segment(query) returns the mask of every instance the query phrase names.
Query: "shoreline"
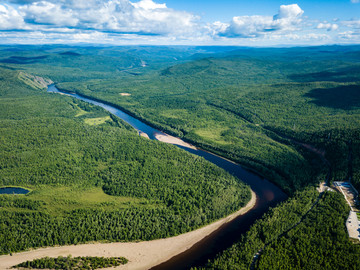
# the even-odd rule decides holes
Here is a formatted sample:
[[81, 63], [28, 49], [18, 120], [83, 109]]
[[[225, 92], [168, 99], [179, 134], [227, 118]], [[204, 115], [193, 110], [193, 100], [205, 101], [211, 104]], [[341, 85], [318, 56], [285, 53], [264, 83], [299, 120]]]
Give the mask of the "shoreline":
[[231, 221], [235, 218], [248, 212], [256, 205], [257, 198], [255, 193], [251, 189], [251, 198], [247, 205], [235, 212], [225, 217], [198, 229], [180, 235], [167, 238], [148, 241], [134, 242], [97, 243], [65, 246], [41, 248], [33, 250], [17, 253], [10, 255], [0, 255], [0, 269], [9, 269], [13, 266], [26, 261], [46, 257], [54, 257], [71, 255], [72, 257], [83, 256], [116, 257], [122, 256], [130, 261], [126, 264], [112, 269], [137, 270], [148, 269], [158, 265], [185, 251], [215, 231], [223, 225]]
[[192, 149], [196, 150], [198, 149], [194, 146], [180, 139], [173, 136], [169, 135], [165, 133], [163, 134], [157, 133], [156, 135], [155, 133], [155, 138], [159, 141], [166, 143], [173, 144], [173, 145], [177, 145]]

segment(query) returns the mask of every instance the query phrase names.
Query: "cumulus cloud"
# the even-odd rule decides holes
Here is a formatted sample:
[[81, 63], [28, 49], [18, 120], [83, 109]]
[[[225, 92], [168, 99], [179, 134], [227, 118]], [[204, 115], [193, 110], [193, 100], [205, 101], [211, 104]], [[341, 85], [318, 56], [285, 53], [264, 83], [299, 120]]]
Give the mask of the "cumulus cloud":
[[360, 27], [360, 20], [352, 20], [350, 21], [346, 21], [342, 22], [343, 25], [347, 27], [352, 28], [359, 29]]
[[304, 12], [297, 4], [294, 4], [290, 5], [281, 5], [279, 10], [278, 14], [274, 16], [274, 20], [283, 19], [293, 19], [297, 18], [303, 14]]
[[19, 12], [12, 7], [7, 5], [1, 5], [0, 3], [0, 30], [6, 30], [23, 29], [25, 28], [25, 24], [23, 18], [19, 13]]
[[[18, 1], [14, 0], [17, 4], [24, 4], [19, 7], [19, 11], [28, 26], [34, 29], [41, 29], [42, 25], [44, 30], [47, 26], [56, 27], [73, 27], [79, 29], [88, 29], [124, 33], [155, 34], [166, 35], [171, 34], [186, 35], [193, 32], [198, 29], [198, 17], [190, 13], [167, 8], [166, 4], [158, 4], [151, 0], [142, 0], [134, 3], [128, 0], [62, 0], [26, 1], [22, 0]], [[15, 21], [16, 15], [13, 20], [6, 23], [9, 25], [19, 24]], [[17, 13], [18, 17], [22, 17]], [[15, 12], [17, 10], [11, 9]]]
[[[166, 3], [159, 3], [154, 0], [140, 0], [135, 1], [127, 0], [5, 0], [9, 5], [4, 5], [0, 4], [0, 30], [28, 30], [27, 34], [19, 32], [12, 33], [8, 32], [3, 35], [9, 37], [8, 40], [16, 40], [16, 36], [26, 35], [26, 39], [31, 40], [30, 36], [38, 36], [40, 40], [43, 40], [41, 33], [45, 33], [48, 39], [61, 41], [64, 34], [69, 36], [63, 40], [66, 42], [69, 40], [82, 40], [90, 42], [98, 38], [101, 42], [105, 40], [113, 42], [116, 39], [122, 39], [126, 40], [143, 37], [148, 40], [173, 40], [182, 40], [189, 39], [200, 40], [207, 35], [208, 31], [205, 26], [199, 23], [199, 17], [188, 12], [176, 10], [167, 7]], [[113, 36], [106, 40], [105, 36]], [[106, 35], [101, 37], [100, 33]]]
[[231, 24], [220, 22], [221, 21], [217, 21], [211, 24], [208, 24], [206, 27], [207, 31], [211, 36], [215, 36], [219, 34], [217, 33], [222, 33], [226, 32], [230, 25]]
[[27, 5], [20, 7], [20, 11], [25, 15], [24, 17], [26, 21], [30, 23], [45, 24], [64, 26], [74, 26], [78, 24], [79, 20], [71, 9], [67, 9], [63, 8], [59, 5], [45, 1], [37, 2], [30, 5]]
[[324, 23], [320, 23], [315, 27], [318, 29], [326, 29], [328, 31], [333, 31], [338, 29], [340, 27], [336, 24], [326, 23], [326, 22]]
[[360, 31], [347, 31], [343, 32], [339, 34], [339, 38], [346, 40], [353, 41], [360, 41]]
[[7, 0], [7, 2], [17, 4], [21, 4], [19, 5], [31, 3], [37, 1], [35, 0]]
[[66, 33], [37, 31], [26, 32], [26, 39], [22, 36], [23, 32], [17, 32], [15, 31], [3, 33], [0, 32], [0, 43], [4, 43], [1, 37], [6, 37], [11, 43], [30, 44], [42, 44], [44, 43], [65, 44], [89, 42], [96, 43], [109, 43], [114, 42], [114, 39], [109, 35], [105, 33], [94, 31], [79, 31], [75, 30], [73, 34]]
[[260, 36], [268, 32], [277, 31], [286, 31], [295, 30], [302, 20], [301, 16], [302, 16], [304, 12], [296, 3], [291, 5], [281, 5], [278, 14], [271, 16], [261, 16], [257, 15], [249, 16], [238, 16], [233, 18], [229, 26], [223, 31], [218, 34], [231, 37], [247, 37], [251, 38]]
[[[311, 19], [303, 16], [304, 12], [297, 4], [281, 5], [277, 13], [273, 16], [254, 15], [234, 17], [226, 22], [217, 21], [205, 23], [201, 21], [200, 17], [188, 12], [171, 9], [165, 4], [165, 0], [5, 0], [0, 3], [0, 43], [77, 43], [81, 42], [122, 44], [210, 44], [249, 45], [304, 44], [319, 44], [333, 41], [346, 40], [346, 42], [359, 41], [360, 20], [356, 19], [347, 21], [334, 20], [330, 22]], [[338, 29], [342, 28], [342, 34]], [[354, 3], [360, 0], [352, 1]]]
[[165, 9], [167, 8], [166, 4], [158, 4], [154, 2], [151, 0], [142, 0], [142, 1], [135, 3], [130, 3], [136, 8], [141, 8], [147, 10], [161, 9]]

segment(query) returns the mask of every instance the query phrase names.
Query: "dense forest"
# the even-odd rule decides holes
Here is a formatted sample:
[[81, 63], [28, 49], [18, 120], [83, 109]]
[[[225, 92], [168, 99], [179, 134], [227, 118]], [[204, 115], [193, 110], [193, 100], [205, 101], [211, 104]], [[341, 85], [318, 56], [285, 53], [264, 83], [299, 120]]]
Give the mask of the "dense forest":
[[250, 198], [249, 188], [237, 179], [221, 169], [199, 157], [190, 154], [176, 147], [141, 137], [128, 125], [99, 108], [71, 98], [32, 88], [19, 79], [19, 72], [8, 69], [0, 68], [0, 120], [1, 124], [0, 149], [0, 186], [19, 186], [28, 188], [33, 191], [26, 195], [0, 195], [0, 253], [4, 254], [36, 247], [71, 244], [96, 240], [120, 241], [147, 240], [172, 236], [197, 228], [229, 214], [244, 206]]
[[[7, 48], [0, 52], [0, 62], [14, 69], [21, 68], [31, 73], [51, 78], [61, 88], [110, 102], [153, 125], [201, 147], [229, 158], [257, 171], [276, 183], [289, 193], [325, 178], [331, 165], [332, 179], [343, 179], [351, 177], [359, 188], [359, 106], [360, 48], [356, 46], [337, 46], [302, 48], [270, 49], [198, 47], [144, 47], [86, 48], [46, 46], [30, 47], [14, 52]], [[303, 142], [326, 152], [325, 157], [329, 163], [324, 165], [319, 158], [295, 142]], [[349, 143], [353, 149], [351, 174], [349, 172]], [[146, 66], [140, 65], [145, 60]], [[124, 92], [131, 95], [122, 96]]]
[[36, 259], [32, 261], [27, 261], [13, 267], [13, 268], [17, 268], [22, 267], [28, 269], [59, 269], [74, 270], [97, 269], [106, 268], [118, 266], [125, 264], [129, 261], [125, 258], [121, 257], [110, 257], [106, 258], [102, 257], [73, 257], [69, 256], [65, 257], [60, 256], [56, 258], [51, 258], [47, 257], [39, 259]]
[[[239, 242], [209, 262], [205, 268], [212, 269], [290, 269], [318, 269], [323, 268], [358, 269], [359, 246], [348, 241], [344, 224], [349, 210], [341, 195], [329, 192], [320, 198], [314, 188], [320, 181], [349, 180], [360, 190], [360, 46], [329, 46], [302, 48], [179, 47], [105, 47], [35, 46], [2, 46], [0, 50], [1, 84], [13, 84], [18, 71], [51, 79], [61, 88], [111, 103], [154, 126], [202, 148], [228, 158], [250, 168], [275, 183], [291, 196], [287, 201], [272, 209], [253, 225]], [[65, 97], [49, 96], [39, 90], [35, 91], [17, 81], [14, 87], [2, 87], [1, 114], [3, 130], [2, 135], [4, 157], [0, 160], [3, 185], [20, 185], [36, 189], [21, 201], [6, 196], [0, 202], [5, 207], [3, 227], [13, 221], [27, 219], [25, 231], [31, 235], [36, 220], [53, 233], [60, 226], [64, 227], [64, 235], [43, 236], [42, 243], [32, 243], [14, 238], [13, 244], [4, 246], [3, 253], [35, 246], [82, 242], [92, 239], [124, 240], [149, 239], [177, 234], [209, 222], [244, 205], [250, 197], [243, 185], [222, 171], [198, 158], [159, 143], [147, 141], [135, 135], [127, 125], [96, 107]], [[102, 221], [112, 229], [106, 236], [96, 229]], [[115, 228], [116, 216], [129, 226], [123, 229]], [[87, 227], [87, 235], [75, 233]], [[19, 226], [15, 224], [11, 231], [15, 234]], [[49, 199], [59, 193], [55, 203]], [[33, 104], [41, 104], [45, 109], [41, 110]], [[43, 131], [50, 126], [53, 132]], [[59, 211], [61, 218], [53, 216]], [[148, 227], [150, 220], [154, 227]]]
[[[311, 202], [315, 200], [317, 194], [312, 191], [297, 192], [293, 198], [267, 213], [262, 219], [258, 220], [244, 236], [242, 240], [225, 251], [207, 264], [203, 269], [328, 269], [359, 269], [360, 244], [350, 242], [344, 225], [348, 215], [349, 208], [342, 195], [334, 192], [327, 192], [302, 220], [300, 219], [311, 206]], [[300, 221], [299, 226], [292, 227]]]
[[312, 204], [316, 201], [317, 193], [314, 189], [310, 188], [300, 192], [296, 192], [293, 196], [286, 201], [280, 204], [275, 208], [270, 209], [262, 218], [255, 222], [246, 234], [244, 234], [241, 240], [206, 265], [205, 269], [249, 269], [253, 261], [255, 254], [264, 247], [267, 243], [275, 240], [283, 233], [289, 229], [295, 224], [300, 221], [302, 216], [311, 208]]

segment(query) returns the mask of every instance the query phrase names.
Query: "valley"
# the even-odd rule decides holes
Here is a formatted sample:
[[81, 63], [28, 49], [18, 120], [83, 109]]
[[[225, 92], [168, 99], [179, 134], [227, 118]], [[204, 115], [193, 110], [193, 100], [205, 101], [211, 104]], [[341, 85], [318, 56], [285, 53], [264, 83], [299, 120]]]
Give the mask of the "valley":
[[[317, 196], [316, 187], [323, 181], [351, 180], [355, 188], [360, 189], [360, 129], [359, 46], [341, 46], [281, 48], [234, 48], [180, 46], [176, 47], [79, 47], [47, 45], [43, 46], [25, 46], [13, 51], [10, 46], [0, 46], [2, 147], [1, 186], [19, 186], [31, 189], [30, 193], [22, 197], [0, 196], [2, 255], [40, 247], [88, 243], [92, 241], [108, 242], [150, 240], [171, 237], [200, 228], [235, 212], [250, 201], [250, 187], [257, 195], [257, 206], [236, 223], [237, 236], [222, 246], [216, 241], [217, 250], [201, 259], [190, 257], [193, 250], [173, 258], [154, 269], [204, 269], [273, 269], [282, 268], [309, 269], [358, 267], [354, 262], [360, 253], [360, 245], [349, 241], [345, 229], [348, 207], [341, 194], [327, 192], [312, 209]], [[138, 129], [150, 138], [168, 140], [166, 134], [180, 138], [174, 143], [187, 151], [142, 137], [114, 111], [118, 109], [146, 125], [146, 130]], [[43, 88], [43, 82], [54, 83], [59, 89], [84, 98], [79, 100], [63, 95], [48, 94]], [[89, 100], [108, 106], [113, 114], [86, 102]], [[266, 245], [256, 264], [252, 265], [253, 256]], [[302, 253], [311, 254], [309, 261], [304, 257]], [[289, 230], [302, 219], [301, 224]], [[265, 178], [274, 184], [266, 184]]]

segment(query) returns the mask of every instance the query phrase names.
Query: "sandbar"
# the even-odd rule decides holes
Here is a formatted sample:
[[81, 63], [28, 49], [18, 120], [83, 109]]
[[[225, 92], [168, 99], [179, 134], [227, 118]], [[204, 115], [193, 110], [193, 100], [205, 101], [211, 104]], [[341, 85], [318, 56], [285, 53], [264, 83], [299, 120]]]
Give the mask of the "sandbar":
[[155, 133], [155, 138], [159, 141], [171, 144], [178, 145], [188, 148], [195, 149], [196, 151], [196, 147], [180, 139], [164, 133], [157, 133], [156, 135]]

